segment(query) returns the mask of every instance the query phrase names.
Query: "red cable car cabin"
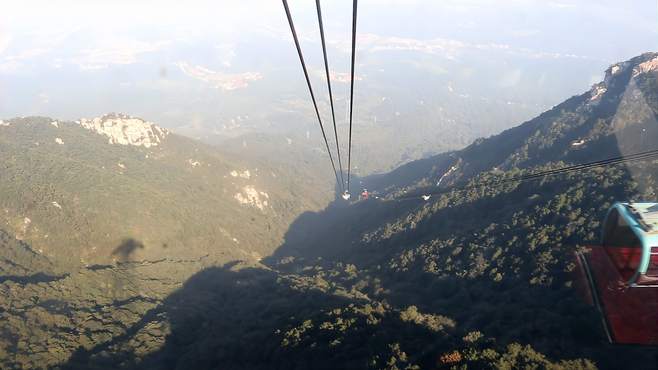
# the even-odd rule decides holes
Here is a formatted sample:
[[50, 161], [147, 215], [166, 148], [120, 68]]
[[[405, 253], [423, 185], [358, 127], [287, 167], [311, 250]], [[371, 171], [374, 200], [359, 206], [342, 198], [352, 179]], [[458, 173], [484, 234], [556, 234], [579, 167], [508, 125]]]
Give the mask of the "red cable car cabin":
[[603, 323], [609, 340], [614, 343], [631, 344], [658, 345], [658, 203], [617, 203], [609, 211], [604, 224], [601, 245], [588, 247], [585, 252], [578, 252], [577, 256], [581, 286], [585, 288], [584, 294], [589, 302], [597, 306], [602, 315]]

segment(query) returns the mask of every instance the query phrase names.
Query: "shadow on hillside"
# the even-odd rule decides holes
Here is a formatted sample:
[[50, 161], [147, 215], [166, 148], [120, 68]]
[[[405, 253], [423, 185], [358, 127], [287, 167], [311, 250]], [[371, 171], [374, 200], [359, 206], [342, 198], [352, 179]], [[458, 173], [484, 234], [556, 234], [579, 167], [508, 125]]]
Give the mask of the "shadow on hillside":
[[[504, 193], [472, 201], [467, 200], [460, 206], [428, 211], [429, 204], [421, 201], [395, 202], [372, 200], [357, 203], [348, 208], [333, 204], [321, 212], [304, 214], [295, 221], [286, 236], [285, 243], [265, 262], [276, 268], [299, 273], [305, 265], [318, 264], [327, 267], [335, 263], [356, 265], [357, 269], [368, 268], [367, 274], [385, 288], [385, 293], [378, 295], [373, 289], [364, 291], [373, 298], [384, 299], [396, 307], [418, 306], [421, 311], [439, 313], [455, 319], [462, 332], [479, 331], [497, 339], [498, 346], [516, 342], [530, 345], [553, 358], [593, 358], [604, 368], [618, 368], [627, 366], [630, 359], [641, 365], [658, 364], [658, 360], [649, 348], [608, 346], [597, 312], [584, 304], [571, 288], [565, 285], [571, 279], [559, 265], [548, 272], [556, 281], [550, 286], [531, 284], [528, 278], [511, 278], [495, 284], [489, 276], [458, 278], [460, 271], [440, 277], [424, 271], [422, 264], [415, 264], [405, 272], [393, 272], [387, 268], [392, 259], [399, 258], [413, 247], [440, 237], [481, 233], [491, 224], [510, 221], [510, 216], [519, 211], [536, 212], [536, 207], [562, 195], [567, 187], [582, 179], [575, 174], [568, 178], [564, 178], [538, 186], [538, 182], [523, 183], [511, 193]], [[401, 216], [405, 221], [406, 211], [417, 209], [423, 217], [415, 223], [413, 228], [405, 228], [373, 242], [369, 237], [375, 229]], [[616, 185], [605, 189], [612, 200], [625, 201], [636, 198], [639, 193], [622, 185], [638, 181], [628, 167]], [[564, 258], [568, 258], [577, 244], [597, 243], [596, 235], [590, 240], [564, 239], [551, 248]], [[544, 223], [566, 228], [571, 227], [569, 219], [545, 208]], [[586, 196], [579, 206], [584, 210], [599, 209], [604, 198], [590, 198]], [[519, 275], [529, 277], [535, 265], [522, 263]], [[606, 210], [601, 208], [588, 223], [603, 221]], [[541, 250], [534, 255], [516, 257], [539, 259]], [[495, 247], [482, 257], [485, 262], [494, 251]], [[387, 228], [381, 228], [379, 235], [387, 235]], [[510, 277], [517, 272], [506, 271]]]
[[34, 284], [45, 283], [49, 283], [61, 280], [66, 278], [70, 276], [69, 274], [55, 275], [49, 275], [41, 272], [30, 275], [0, 275], [0, 284], [7, 282], [13, 282], [21, 285]]
[[[457, 231], [463, 234], [480, 232], [491, 224], [507, 218], [516, 210], [533, 210], [538, 199], [550, 199], [564, 191], [558, 184], [544, 186], [539, 195], [536, 183], [523, 184], [511, 194], [501, 194], [464, 203], [459, 206], [427, 211], [413, 227], [391, 232], [389, 238], [384, 227], [378, 238], [372, 238], [372, 231], [387, 223], [392, 223], [412, 209], [423, 211], [426, 204], [420, 201], [388, 202], [373, 199], [349, 204], [338, 198], [323, 211], [303, 213], [290, 227], [283, 244], [264, 262], [273, 267], [299, 272], [316, 262], [339, 268], [337, 263], [354, 263], [359, 270], [368, 268], [362, 291], [373, 298], [386, 301], [398, 309], [415, 304], [421, 312], [438, 313], [455, 319], [460, 334], [481, 330], [486, 336], [496, 338], [498, 347], [514, 342], [530, 345], [554, 358], [588, 357], [597, 360], [600, 366], [610, 368], [630, 367], [629, 357], [644, 365], [656, 365], [652, 352], [632, 347], [613, 347], [604, 343], [602, 329], [595, 310], [580, 303], [561, 276], [550, 286], [539, 286], [519, 278], [509, 278], [495, 284], [489, 276], [470, 278], [465, 270], [439, 276], [426, 272], [419, 263], [404, 271], [388, 269], [390, 261], [415, 246]], [[315, 368], [334, 368], [339, 366], [328, 358], [311, 357], [312, 351], [292, 354], [282, 349], [280, 329], [289, 327], [321, 310], [348, 304], [354, 301], [323, 293], [319, 290], [293, 288], [274, 270], [250, 268], [239, 269], [233, 263], [222, 267], [207, 268], [193, 276], [122, 335], [89, 350], [78, 349], [64, 368], [220, 368], [224, 369]], [[610, 155], [618, 155], [615, 137], [602, 142]], [[621, 190], [613, 195], [620, 200], [632, 199], [636, 194]], [[129, 243], [118, 249], [128, 257], [137, 247]], [[170, 335], [153, 325], [168, 321]], [[529, 263], [521, 263], [522, 276], [528, 276]], [[291, 255], [297, 261], [277, 264]], [[164, 345], [150, 354], [148, 347], [157, 348], [158, 341]], [[570, 253], [569, 246], [562, 246], [559, 253]], [[592, 199], [587, 206], [593, 207], [601, 200]], [[562, 270], [548, 271], [558, 278]], [[422, 348], [406, 348], [411, 352], [422, 352]], [[573, 244], [593, 241], [565, 240]], [[368, 285], [375, 280], [383, 289]], [[629, 174], [622, 181], [632, 180]], [[563, 228], [569, 223], [561, 220]]]
[[[145, 314], [140, 321], [129, 327], [124, 334], [113, 338], [110, 342], [99, 345], [89, 350], [77, 349], [63, 369], [147, 368], [168, 369], [232, 369], [268, 369], [271, 363], [288, 364], [287, 368], [330, 368], [329, 364], [323, 364], [312, 358], [285, 358], [281, 346], [282, 334], [277, 333], [277, 329], [287, 329], [287, 324], [299, 325], [298, 320], [312, 313], [344, 304], [344, 299], [328, 295], [316, 289], [304, 291], [293, 289], [274, 272], [259, 268], [239, 268], [239, 262], [234, 262], [223, 266], [208, 268], [199, 272], [186, 281], [183, 286], [171, 294], [158, 306]], [[154, 324], [168, 322], [170, 326], [170, 335]], [[155, 348], [155, 352], [149, 353], [149, 347]], [[165, 344], [158, 349], [158, 342]]]
[[[310, 350], [291, 351], [281, 346], [282, 334], [276, 330], [289, 328], [323, 310], [350, 304], [353, 300], [323, 293], [319, 290], [292, 288], [276, 271], [256, 268], [239, 268], [237, 263], [205, 269], [188, 279], [182, 287], [168, 296], [158, 307], [148, 312], [122, 335], [88, 350], [78, 349], [63, 369], [141, 368], [152, 369], [195, 368], [250, 369], [291, 368], [310, 369], [334, 368], [339, 364]], [[445, 315], [457, 321], [457, 339], [445, 339], [453, 342], [470, 331], [478, 330], [497, 339], [499, 345], [515, 342], [528, 344], [554, 358], [591, 357], [611, 368], [624, 365], [629, 356], [651, 363], [646, 351], [629, 348], [612, 348], [601, 343], [602, 333], [594, 310], [581, 304], [565, 287], [537, 287], [519, 279], [496, 284], [486, 277], [474, 279], [436, 276], [418, 269], [389, 275], [389, 269], [369, 270], [373, 278], [379, 279], [386, 292], [379, 295], [369, 288], [363, 290], [378, 301], [383, 299], [401, 309], [415, 304], [420, 311]], [[286, 269], [285, 265], [275, 265], [275, 261], [290, 255], [298, 257], [302, 263], [291, 263], [299, 271], [320, 258], [323, 262], [349, 262], [362, 266], [386, 261], [419, 240], [451, 228], [460, 220], [477, 211], [479, 216], [469, 220], [473, 227], [484, 227], [507, 211], [499, 204], [506, 196], [469, 203], [463, 207], [442, 209], [417, 225], [416, 229], [402, 232], [400, 236], [383, 242], [380, 248], [369, 248], [360, 239], [361, 233], [419, 205], [372, 201], [359, 202], [347, 208], [344, 204], [333, 204], [322, 212], [304, 214], [292, 225], [286, 236], [286, 241], [268, 261], [273, 266]], [[428, 341], [406, 349], [412, 353], [436, 353], [442, 342]], [[516, 194], [525, 200], [536, 191], [532, 186], [519, 188]], [[534, 206], [520, 201], [513, 204], [518, 208]], [[169, 332], [162, 330], [159, 323], [169, 323]], [[389, 321], [382, 324], [390, 328], [398, 324]], [[550, 195], [558, 194], [560, 189], [555, 187]]]
[[[459, 204], [452, 204], [444, 208], [434, 207], [435, 198], [428, 202], [418, 199], [405, 200], [401, 201], [372, 199], [356, 202], [347, 207], [342, 201], [334, 202], [321, 212], [306, 212], [297, 218], [286, 233], [284, 243], [269, 257], [263, 261], [267, 264], [274, 265], [284, 258], [291, 257], [312, 261], [316, 260], [350, 262], [358, 265], [369, 264], [385, 255], [389, 258], [391, 254], [402, 251], [409, 246], [431, 241], [438, 236], [463, 235], [480, 232], [491, 224], [504, 220], [516, 211], [532, 211], [533, 207], [564, 192], [566, 186], [576, 180], [564, 182], [544, 183], [539, 191], [536, 182], [522, 183], [511, 192], [499, 192], [483, 198], [469, 200], [469, 195], [464, 194]], [[417, 212], [420, 218], [409, 223], [414, 226], [404, 225], [410, 212]], [[631, 199], [630, 195], [617, 191], [617, 199]], [[547, 214], [548, 222], [560, 222], [554, 215]], [[572, 240], [573, 244], [593, 241]], [[605, 211], [601, 211], [598, 219], [605, 217]], [[627, 176], [622, 180], [627, 182], [631, 178]]]
[[[487, 165], [478, 167], [478, 171], [491, 169], [527, 143], [523, 141], [539, 133], [537, 125], [553, 127], [557, 124], [555, 115], [568, 111], [581, 114], [580, 107], [584, 104], [588, 105], [584, 120], [576, 124], [555, 142], [545, 143], [529, 150], [529, 154], [535, 157], [525, 165], [538, 165], [561, 159], [569, 163], [583, 163], [617, 157], [655, 149], [658, 136], [658, 108], [654, 103], [658, 100], [655, 96], [658, 89], [658, 80], [650, 79], [642, 83], [632, 83], [633, 68], [622, 69], [608, 84], [606, 91], [599, 103], [592, 103], [588, 94], [572, 97], [552, 110], [545, 113], [532, 122], [506, 131], [495, 140], [485, 140], [482, 144], [471, 147], [465, 151]], [[306, 212], [295, 220], [285, 237], [285, 243], [266, 260], [269, 264], [288, 256], [303, 257], [309, 259], [339, 257], [344, 259], [344, 251], [354, 252], [353, 246], [361, 243], [363, 233], [387, 222], [395, 221], [396, 216], [411, 209], [423, 207], [423, 201], [395, 202], [381, 202], [374, 200], [353, 204], [349, 207], [344, 206], [343, 201], [338, 199], [321, 212]], [[522, 196], [513, 203], [505, 196], [466, 204], [458, 208], [446, 209], [422, 220], [416, 227], [399, 234], [394, 241], [400, 243], [408, 242], [414, 236], [432, 230], [449, 232], [454, 229], [477, 229], [486, 226], [479, 222], [484, 219], [494, 222], [511, 209], [522, 207], [531, 207], [535, 204], [526, 198], [535, 194], [537, 181], [524, 184], [519, 188]], [[388, 174], [378, 174], [357, 181], [381, 189], [392, 183], [402, 186], [409, 184], [408, 178], [418, 178], [434, 167], [448, 168], [452, 160], [451, 153], [445, 153], [404, 165]], [[653, 181], [643, 178], [639, 170], [626, 166], [626, 176], [620, 180], [630, 183], [639, 183], [636, 191], [630, 190], [614, 194], [619, 202], [637, 199], [638, 194], [652, 187]], [[572, 138], [580, 138], [593, 132], [593, 142], [589, 142], [582, 148], [574, 149]], [[628, 117], [629, 105], [649, 114]], [[602, 120], [608, 120], [614, 133], [601, 127]], [[558, 194], [562, 189], [550, 189], [551, 195]], [[490, 155], [500, 151], [501, 143], [503, 157]], [[594, 242], [572, 240], [573, 243]], [[637, 108], [631, 104], [641, 104]]]
[[120, 262], [124, 262], [129, 261], [131, 257], [135, 252], [139, 250], [144, 249], [144, 244], [136, 239], [130, 238], [125, 238], [120, 244], [120, 245], [115, 248], [111, 255], [117, 257]]

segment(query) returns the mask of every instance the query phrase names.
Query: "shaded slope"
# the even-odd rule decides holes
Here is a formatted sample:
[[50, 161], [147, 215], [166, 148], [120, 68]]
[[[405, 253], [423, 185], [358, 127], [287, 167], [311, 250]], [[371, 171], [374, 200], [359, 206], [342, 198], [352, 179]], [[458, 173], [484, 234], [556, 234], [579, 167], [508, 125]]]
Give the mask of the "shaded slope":
[[[240, 265], [208, 266], [184, 284], [171, 283], [180, 277], [156, 277], [173, 272], [180, 262], [163, 261], [161, 265], [127, 261], [114, 267], [88, 268], [53, 285], [48, 292], [67, 291], [81, 279], [110, 279], [140, 283], [98, 288], [98, 299], [115, 307], [138, 299], [148, 287], [148, 298], [125, 319], [116, 319], [118, 310], [93, 311], [104, 331], [76, 320], [90, 303], [81, 303], [66, 315], [67, 327], [84, 327], [82, 340], [61, 340], [62, 354], [49, 362], [71, 368], [115, 367], [164, 369], [173, 368], [448, 368], [453, 365], [477, 368], [654, 368], [658, 363], [654, 348], [609, 346], [593, 309], [580, 302], [572, 286], [572, 252], [597, 239], [603, 213], [617, 199], [656, 198], [657, 160], [526, 182], [486, 187], [488, 181], [577, 162], [633, 152], [656, 142], [655, 117], [658, 99], [655, 71], [642, 69], [657, 56], [648, 54], [612, 67], [605, 83], [504, 134], [476, 142], [464, 150], [416, 162], [376, 179], [381, 198], [352, 204], [336, 203], [321, 212], [306, 212], [293, 223], [280, 248], [262, 265], [240, 269]], [[448, 191], [427, 201], [397, 201], [397, 195], [437, 190], [457, 184], [474, 185], [468, 192]], [[34, 365], [38, 358], [27, 344], [21, 344], [8, 363]], [[29, 302], [31, 290], [5, 288], [18, 296], [17, 301]], [[17, 329], [10, 334], [33, 345], [24, 331]], [[125, 249], [142, 248], [130, 241]]]
[[[478, 368], [591, 368], [656, 367], [655, 349], [638, 347], [618, 347], [607, 344], [595, 311], [581, 302], [572, 288], [573, 252], [583, 245], [596, 241], [604, 211], [617, 199], [656, 198], [657, 161], [594, 170], [525, 183], [509, 183], [503, 186], [474, 186], [469, 192], [449, 191], [426, 202], [395, 200], [403, 192], [431, 190], [455, 160], [461, 165], [444, 179], [446, 189], [450, 184], [484, 185], [490, 180], [586, 160], [623, 154], [655, 143], [655, 119], [658, 87], [653, 70], [635, 74], [634, 70], [657, 55], [647, 54], [624, 64], [605, 85], [607, 91], [598, 96], [598, 88], [570, 100], [543, 115], [501, 135], [477, 142], [467, 149], [407, 165], [392, 174], [376, 178], [383, 199], [360, 202], [348, 206], [338, 203], [321, 212], [301, 215], [286, 234], [286, 241], [267, 262], [282, 286], [292, 288], [292, 292], [282, 292], [268, 284], [262, 291], [252, 286], [243, 291], [239, 288], [240, 274], [228, 278], [243, 295], [259, 291], [253, 302], [239, 302], [230, 295], [210, 293], [212, 298], [202, 304], [182, 304], [192, 328], [207, 324], [216, 335], [180, 326], [163, 347], [150, 355], [139, 355], [128, 338], [121, 340], [122, 351], [112, 350], [109, 365], [127, 358], [132, 367], [143, 361], [151, 368], [172, 368], [194, 363], [202, 367], [218, 365], [228, 368], [349, 368], [440, 368], [458, 364]], [[259, 314], [248, 310], [280, 298], [281, 293], [291, 298], [268, 317], [267, 324], [239, 331], [245, 317], [258, 320]], [[72, 361], [73, 367], [101, 363], [103, 347]], [[338, 302], [315, 293], [319, 291], [342, 297]], [[196, 290], [190, 286], [179, 293], [197, 297]], [[223, 329], [238, 336], [234, 339], [220, 338]], [[240, 350], [222, 352], [236, 344]], [[245, 340], [257, 336], [257, 343]]]

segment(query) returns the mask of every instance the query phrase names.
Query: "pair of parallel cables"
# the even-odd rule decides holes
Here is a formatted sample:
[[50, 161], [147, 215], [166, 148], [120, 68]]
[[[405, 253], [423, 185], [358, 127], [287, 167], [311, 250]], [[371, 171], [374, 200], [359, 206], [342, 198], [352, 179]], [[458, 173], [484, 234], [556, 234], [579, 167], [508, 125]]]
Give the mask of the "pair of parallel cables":
[[340, 190], [344, 194], [349, 195], [351, 174], [352, 133], [353, 113], [355, 61], [356, 39], [357, 14], [358, 0], [353, 0], [352, 35], [351, 64], [350, 99], [349, 116], [348, 160], [347, 169], [347, 181], [346, 184], [343, 175], [343, 169], [335, 117], [334, 102], [331, 84], [322, 16], [320, 0], [316, 0], [316, 6], [320, 32], [329, 97], [336, 145], [336, 151], [339, 167], [339, 172], [337, 171], [333, 157], [319, 111], [317, 103], [299, 41], [287, 0], [282, 0], [297, 51], [310, 94], [320, 128], [334, 173]]
[[568, 173], [587, 170], [595, 168], [614, 166], [625, 163], [658, 159], [658, 149], [648, 151], [614, 157], [602, 160], [561, 167], [552, 170], [540, 171], [521, 176], [474, 183], [470, 185], [454, 186], [428, 193], [403, 196], [390, 199], [395, 201], [412, 200], [429, 200], [432, 195], [439, 195], [454, 192], [463, 192], [484, 187], [494, 187], [509, 183], [521, 182], [525, 182]]
[[[291, 15], [287, 0], [282, 0], [309, 91], [314, 108], [336, 180], [342, 192], [348, 195], [350, 190], [351, 166], [352, 138], [354, 86], [356, 35], [358, 0], [353, 0], [352, 40], [349, 120], [348, 156], [347, 177], [347, 186], [345, 187], [336, 122], [326, 47], [320, 0], [316, 0], [316, 6], [319, 25], [330, 104], [334, 130], [339, 167], [340, 172], [336, 171], [335, 162], [332, 155], [309, 77], [306, 65]], [[414, 196], [405, 196], [396, 198], [392, 200], [409, 200], [422, 199], [427, 201], [433, 195], [439, 195], [454, 191], [462, 192], [486, 186], [498, 186], [508, 183], [529, 181], [572, 172], [617, 165], [625, 163], [658, 158], [658, 149], [625, 156], [620, 156], [598, 161], [562, 167], [550, 170], [537, 172], [521, 176], [478, 183], [466, 186], [455, 186], [437, 191]]]

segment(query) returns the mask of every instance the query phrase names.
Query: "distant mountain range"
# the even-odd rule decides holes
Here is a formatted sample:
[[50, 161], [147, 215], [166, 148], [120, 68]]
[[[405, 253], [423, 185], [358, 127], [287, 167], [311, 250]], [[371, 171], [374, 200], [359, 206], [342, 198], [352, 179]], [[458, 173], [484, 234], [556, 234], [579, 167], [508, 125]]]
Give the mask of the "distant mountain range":
[[[603, 82], [521, 125], [462, 149], [409, 163], [387, 174], [361, 179], [374, 197], [347, 205], [339, 200], [318, 211], [331, 194], [316, 195], [320, 186], [296, 169], [242, 163], [211, 148], [126, 116], [112, 115], [89, 121], [55, 123], [46, 117], [5, 120], [0, 127], [1, 178], [0, 187], [5, 231], [1, 234], [0, 285], [0, 318], [6, 323], [0, 337], [1, 367], [123, 368], [222, 368], [226, 369], [317, 368], [368, 368], [401, 369], [466, 367], [479, 368], [639, 368], [656, 364], [654, 348], [614, 347], [606, 343], [596, 311], [580, 301], [572, 286], [573, 251], [597, 240], [601, 219], [614, 200], [655, 199], [658, 162], [646, 161], [523, 182], [491, 183], [540, 170], [654, 149], [658, 130], [658, 53], [649, 53], [609, 67]], [[317, 212], [298, 213], [313, 206]], [[427, 201], [419, 196], [434, 193]]]

